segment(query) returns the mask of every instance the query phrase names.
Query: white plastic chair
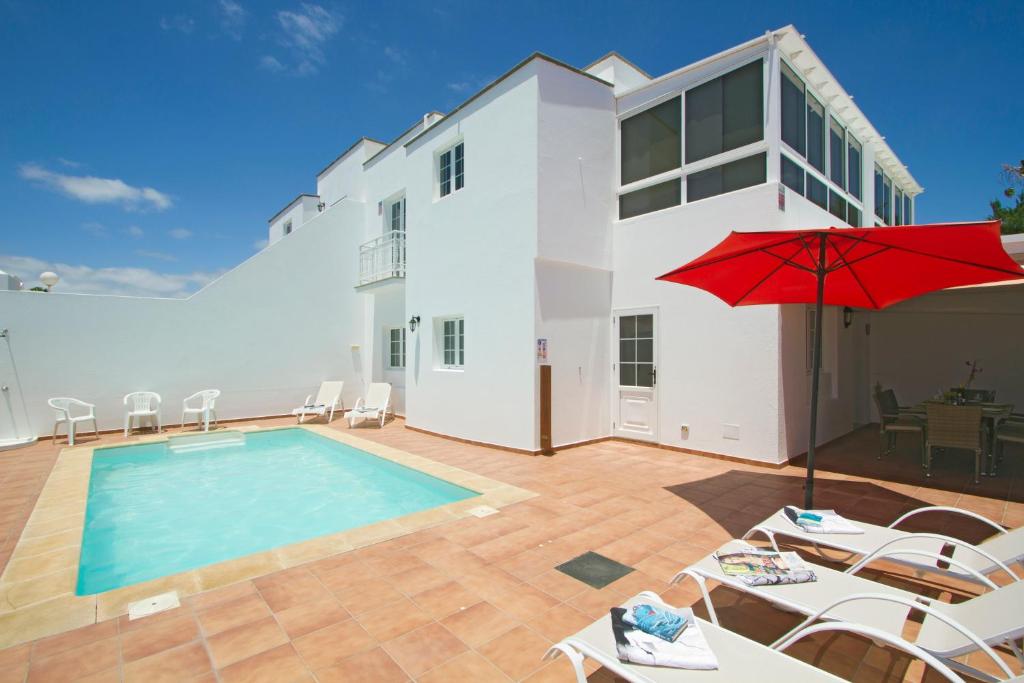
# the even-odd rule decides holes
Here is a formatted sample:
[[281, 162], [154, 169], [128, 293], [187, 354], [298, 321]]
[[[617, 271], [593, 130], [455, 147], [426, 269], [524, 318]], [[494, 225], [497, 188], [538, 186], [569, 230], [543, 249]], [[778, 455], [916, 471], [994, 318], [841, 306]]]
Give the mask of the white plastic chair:
[[124, 437], [128, 436], [131, 430], [133, 421], [137, 421], [140, 426], [143, 419], [149, 419], [151, 423], [155, 421], [158, 434], [162, 429], [160, 413], [161, 399], [158, 393], [146, 391], [131, 392], [125, 395], [123, 402], [126, 407]]
[[[197, 422], [197, 429], [202, 426], [204, 432], [208, 432], [211, 420], [216, 424], [217, 420], [216, 416], [215, 403], [221, 392], [216, 389], [208, 389], [199, 391], [187, 397], [183, 401], [181, 428], [184, 429], [186, 418], [194, 417]], [[202, 399], [199, 406], [189, 406], [190, 402]]]
[[[56, 411], [56, 416], [53, 434], [53, 440], [56, 444], [58, 428], [61, 424], [65, 424], [68, 436], [68, 445], [73, 446], [75, 442], [76, 425], [81, 422], [92, 421], [94, 428], [94, 433], [98, 438], [98, 427], [96, 421], [94, 405], [74, 398], [66, 397], [48, 399], [48, 405]], [[72, 412], [72, 407], [87, 409], [87, 413], [75, 416]]]
[[302, 423], [307, 415], [314, 415], [327, 416], [328, 423], [332, 420], [335, 410], [344, 406], [341, 399], [344, 381], [323, 381], [320, 386], [314, 402], [312, 394], [307, 396], [303, 405], [293, 410], [292, 415], [298, 416], [298, 422]]
[[357, 399], [356, 405], [347, 415], [351, 428], [355, 426], [356, 419], [374, 419], [379, 420], [379, 425], [383, 427], [389, 405], [392, 386], [388, 383], [370, 383], [366, 397]]

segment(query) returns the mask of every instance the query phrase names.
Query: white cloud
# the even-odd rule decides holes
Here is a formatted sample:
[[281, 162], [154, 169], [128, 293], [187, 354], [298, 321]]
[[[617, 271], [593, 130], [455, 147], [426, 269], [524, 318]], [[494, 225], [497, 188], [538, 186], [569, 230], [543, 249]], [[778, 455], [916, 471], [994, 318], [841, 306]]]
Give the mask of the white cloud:
[[295, 74], [302, 76], [315, 74], [320, 66], [325, 62], [324, 47], [330, 38], [337, 33], [344, 18], [332, 13], [318, 4], [302, 3], [301, 9], [294, 11], [281, 10], [277, 14], [277, 20], [283, 32], [279, 41], [293, 52], [297, 63], [293, 70]]
[[138, 256], [159, 260], [166, 262], [176, 262], [178, 259], [174, 255], [159, 251], [145, 250], [140, 249], [135, 252]]
[[173, 203], [169, 195], [150, 187], [137, 187], [130, 185], [119, 179], [69, 175], [50, 171], [36, 164], [23, 164], [19, 169], [20, 176], [27, 180], [33, 181], [73, 198], [90, 204], [105, 203], [118, 203], [128, 210], [133, 210], [141, 207], [162, 210], [169, 208]]
[[384, 56], [396, 64], [403, 65], [407, 62], [407, 52], [395, 47], [387, 46], [384, 49]]
[[270, 55], [263, 55], [259, 61], [259, 66], [264, 69], [273, 73], [279, 73], [285, 70], [285, 66], [276, 58]]
[[258, 251], [262, 250], [268, 246], [268, 239], [260, 239], [255, 241], [254, 241], [252, 245], [253, 249]]
[[189, 230], [184, 228], [176, 228], [168, 231], [168, 235], [175, 239], [179, 240], [183, 240], [187, 239], [191, 237], [193, 233]]
[[79, 162], [60, 157], [57, 157], [57, 161], [62, 165], [71, 168], [78, 168], [83, 165]]
[[141, 228], [135, 225], [133, 225], [126, 228], [125, 233], [130, 236], [137, 239], [143, 237], [145, 233]]
[[446, 84], [446, 87], [454, 92], [459, 93], [463, 93], [467, 91], [472, 87], [471, 83], [464, 81], [459, 82], [451, 82]]
[[195, 28], [195, 20], [186, 15], [177, 15], [169, 18], [163, 16], [160, 20], [160, 27], [165, 31], [178, 31], [185, 34], [191, 34]]
[[93, 221], [82, 223], [82, 229], [95, 237], [102, 238], [106, 238], [110, 236], [109, 230], [103, 224]]
[[219, 4], [221, 17], [221, 27], [226, 34], [235, 40], [241, 40], [243, 31], [247, 18], [247, 12], [241, 4], [232, 0], [219, 0]]
[[95, 268], [83, 265], [73, 265], [57, 262], [51, 262], [31, 257], [0, 254], [0, 269], [15, 274], [26, 283], [26, 288], [37, 285], [38, 274], [48, 270], [58, 273], [61, 279], [53, 291], [70, 293], [181, 298], [188, 296], [221, 274], [196, 271], [189, 273], [162, 273], [147, 268], [125, 267]]

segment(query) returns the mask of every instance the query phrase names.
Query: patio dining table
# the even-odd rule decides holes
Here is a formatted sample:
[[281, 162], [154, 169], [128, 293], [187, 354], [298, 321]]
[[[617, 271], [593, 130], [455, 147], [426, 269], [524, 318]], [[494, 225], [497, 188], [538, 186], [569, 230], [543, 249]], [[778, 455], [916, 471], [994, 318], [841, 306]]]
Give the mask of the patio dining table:
[[[987, 476], [995, 476], [996, 466], [994, 448], [996, 430], [1001, 422], [1009, 418], [1014, 408], [1014, 404], [969, 401], [960, 405], [982, 407], [982, 421], [981, 426], [985, 455], [988, 465], [988, 471], [983, 474]], [[926, 412], [926, 406], [930, 403], [950, 404], [949, 401], [931, 399], [914, 406], [911, 412], [918, 413], [923, 417]]]

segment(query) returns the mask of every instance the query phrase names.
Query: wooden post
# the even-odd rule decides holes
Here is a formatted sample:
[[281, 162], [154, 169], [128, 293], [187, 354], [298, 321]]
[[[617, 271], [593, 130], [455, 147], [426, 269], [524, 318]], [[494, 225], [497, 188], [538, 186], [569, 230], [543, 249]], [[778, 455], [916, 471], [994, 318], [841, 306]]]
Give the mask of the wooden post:
[[552, 432], [551, 417], [552, 413], [551, 398], [551, 365], [540, 365], [540, 445], [542, 454], [549, 456], [555, 453], [552, 447]]

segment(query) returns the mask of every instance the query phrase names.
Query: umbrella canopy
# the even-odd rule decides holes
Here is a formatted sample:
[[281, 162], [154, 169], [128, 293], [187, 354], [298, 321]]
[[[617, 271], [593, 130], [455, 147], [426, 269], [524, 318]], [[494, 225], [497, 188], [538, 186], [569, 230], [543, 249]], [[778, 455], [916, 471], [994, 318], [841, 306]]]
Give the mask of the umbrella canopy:
[[[999, 221], [882, 228], [821, 229], [767, 232], [734, 232], [707, 253], [657, 279], [694, 286], [713, 293], [731, 306], [763, 304], [815, 304], [819, 321], [823, 304], [876, 310], [925, 293], [951, 287], [1024, 278], [1024, 270], [1009, 257], [1001, 243]], [[810, 427], [804, 507], [812, 508], [818, 385], [821, 354], [821, 324], [815, 330]]]

